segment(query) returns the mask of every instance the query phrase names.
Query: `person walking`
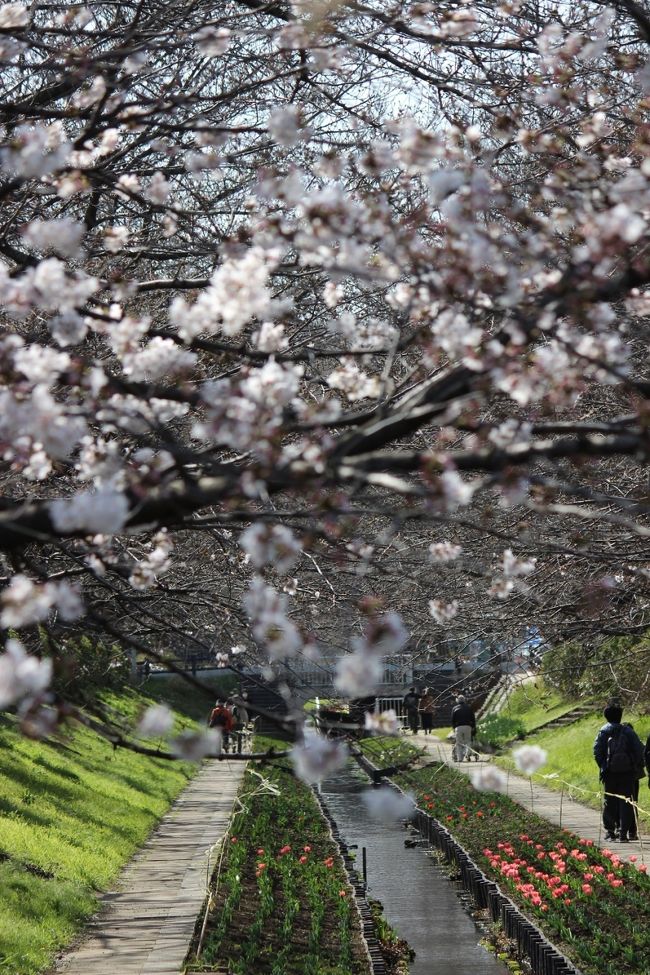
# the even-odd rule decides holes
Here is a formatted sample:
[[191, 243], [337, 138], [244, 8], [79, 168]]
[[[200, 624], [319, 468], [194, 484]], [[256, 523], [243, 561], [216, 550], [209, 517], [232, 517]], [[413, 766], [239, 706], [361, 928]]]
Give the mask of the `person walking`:
[[619, 704], [611, 703], [604, 710], [605, 724], [600, 730], [594, 742], [594, 757], [599, 769], [599, 777], [604, 786], [603, 819], [606, 840], [618, 840], [624, 843], [637, 833], [633, 802], [638, 769], [643, 766], [644, 756], [643, 744], [633, 729], [621, 723], [623, 709]]
[[455, 734], [455, 743], [452, 753], [453, 760], [459, 762], [469, 760], [472, 738], [476, 728], [476, 721], [474, 712], [467, 702], [465, 696], [461, 694], [456, 697], [456, 704], [452, 711], [452, 724]]
[[234, 727], [234, 720], [232, 712], [224, 700], [217, 699], [213, 709], [208, 720], [208, 727], [217, 729], [221, 731], [223, 752], [229, 752], [230, 735]]
[[238, 730], [245, 731], [249, 722], [249, 714], [246, 707], [247, 699], [247, 695], [244, 691], [239, 698], [233, 698], [234, 703], [232, 709], [234, 719]]
[[421, 725], [425, 735], [430, 734], [433, 728], [433, 719], [435, 708], [434, 698], [430, 688], [425, 687], [419, 701], [419, 708]]
[[420, 696], [416, 691], [415, 687], [411, 687], [405, 696], [403, 702], [407, 717], [409, 727], [413, 734], [417, 734], [419, 726], [419, 720], [418, 709]]
[[[645, 778], [645, 767], [643, 762], [639, 765], [637, 764], [635, 768], [635, 779], [633, 787], [632, 799], [634, 804], [632, 809], [633, 819], [633, 827], [628, 836], [630, 840], [634, 841], [638, 840], [638, 833], [639, 819], [638, 815], [639, 795], [640, 779]], [[623, 726], [635, 731], [634, 727], [631, 723], [627, 722]]]

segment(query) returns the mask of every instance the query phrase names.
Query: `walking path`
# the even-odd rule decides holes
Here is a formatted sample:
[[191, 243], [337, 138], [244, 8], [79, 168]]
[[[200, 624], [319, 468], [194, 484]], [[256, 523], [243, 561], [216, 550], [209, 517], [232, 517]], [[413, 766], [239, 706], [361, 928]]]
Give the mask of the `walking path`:
[[[559, 826], [570, 830], [579, 836], [593, 841], [596, 845], [614, 850], [623, 861], [635, 856], [637, 864], [650, 862], [650, 838], [641, 837], [640, 841], [631, 841], [627, 845], [605, 840], [601, 816], [599, 812], [546, 787], [533, 778], [531, 795], [531, 781], [526, 777], [508, 773], [506, 794], [523, 807]], [[445, 762], [460, 772], [469, 776], [472, 771], [489, 763], [491, 759], [483, 754], [477, 762], [455, 762], [452, 757], [452, 745], [435, 737], [419, 733], [415, 738], [417, 745], [425, 748], [435, 760]]]
[[225, 831], [244, 770], [244, 762], [211, 761], [205, 764], [181, 795], [143, 847], [121, 874], [116, 890], [101, 897], [102, 907], [87, 929], [88, 936], [77, 949], [64, 955], [55, 970], [63, 975], [177, 975], [181, 972], [198, 915], [206, 895], [206, 881], [215, 857], [212, 847]]

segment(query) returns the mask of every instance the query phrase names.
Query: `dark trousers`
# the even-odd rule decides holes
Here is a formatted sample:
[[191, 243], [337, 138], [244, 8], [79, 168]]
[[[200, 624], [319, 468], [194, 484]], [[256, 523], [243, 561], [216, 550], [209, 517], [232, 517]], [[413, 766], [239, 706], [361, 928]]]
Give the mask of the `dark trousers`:
[[632, 797], [636, 805], [634, 806], [632, 811], [633, 819], [633, 825], [630, 832], [630, 836], [637, 838], [638, 836], [638, 811], [639, 789], [639, 779], [636, 777], [633, 787]]
[[417, 732], [419, 727], [419, 716], [417, 710], [411, 709], [407, 711], [407, 715], [409, 727], [412, 732]]
[[603, 811], [603, 823], [606, 830], [612, 833], [619, 832], [621, 836], [627, 836], [636, 832], [636, 825], [634, 811], [634, 807], [623, 798], [617, 798], [620, 796], [633, 799], [636, 780], [633, 775], [606, 773], [604, 779], [605, 793]]
[[433, 727], [433, 713], [424, 711], [420, 713], [421, 715], [422, 729], [426, 732], [430, 732]]

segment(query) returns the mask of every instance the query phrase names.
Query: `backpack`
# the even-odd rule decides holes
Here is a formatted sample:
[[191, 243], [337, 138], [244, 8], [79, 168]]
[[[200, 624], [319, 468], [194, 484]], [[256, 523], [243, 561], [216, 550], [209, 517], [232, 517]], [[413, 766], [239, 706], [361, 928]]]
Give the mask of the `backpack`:
[[607, 743], [607, 758], [606, 771], [616, 774], [628, 774], [634, 772], [634, 764], [627, 738], [627, 733], [621, 728], [609, 735]]
[[225, 728], [229, 723], [229, 712], [224, 707], [217, 707], [213, 709], [210, 717], [209, 726], [211, 728]]

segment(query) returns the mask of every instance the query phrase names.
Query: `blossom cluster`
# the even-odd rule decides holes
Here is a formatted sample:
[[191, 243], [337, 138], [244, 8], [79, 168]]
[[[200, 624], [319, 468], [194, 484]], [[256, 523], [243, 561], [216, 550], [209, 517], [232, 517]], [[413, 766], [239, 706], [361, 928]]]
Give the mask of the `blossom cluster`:
[[271, 661], [275, 661], [294, 656], [303, 644], [304, 640], [296, 624], [289, 618], [287, 596], [278, 592], [275, 588], [264, 582], [261, 577], [255, 576], [251, 581], [248, 590], [243, 598], [243, 605], [250, 618], [252, 633], [255, 639], [264, 649]]
[[306, 729], [301, 743], [296, 744], [291, 751], [291, 757], [297, 776], [303, 781], [310, 784], [320, 781], [336, 771], [346, 763], [349, 754], [347, 746], [342, 742], [329, 739], [314, 731]]
[[0, 655], [0, 710], [25, 700], [29, 701], [41, 694], [49, 685], [52, 674], [52, 660], [48, 658], [39, 659], [33, 655], [27, 653], [19, 640], [11, 639], [7, 641], [5, 652]]
[[162, 530], [153, 537], [153, 548], [142, 560], [136, 563], [129, 577], [130, 584], [136, 589], [145, 590], [154, 585], [159, 577], [169, 570], [171, 563], [171, 553], [173, 549], [173, 543], [166, 530]]
[[0, 604], [2, 608], [0, 615], [0, 624], [4, 628], [19, 628], [27, 625], [44, 621], [55, 611], [65, 620], [75, 620], [83, 614], [83, 604], [78, 589], [66, 581], [57, 582], [37, 583], [21, 573], [13, 576], [9, 584], [0, 594]]
[[339, 658], [336, 665], [335, 686], [344, 696], [352, 698], [370, 696], [381, 681], [384, 667], [383, 657], [400, 651], [408, 642], [408, 633], [399, 615], [393, 612], [374, 615], [369, 621], [361, 637], [355, 637], [351, 642], [352, 652]]
[[286, 574], [292, 569], [301, 551], [301, 546], [291, 530], [283, 525], [269, 525], [261, 523], [256, 523], [248, 528], [240, 537], [240, 543], [255, 568], [260, 569], [268, 564], [272, 566], [281, 574]]

